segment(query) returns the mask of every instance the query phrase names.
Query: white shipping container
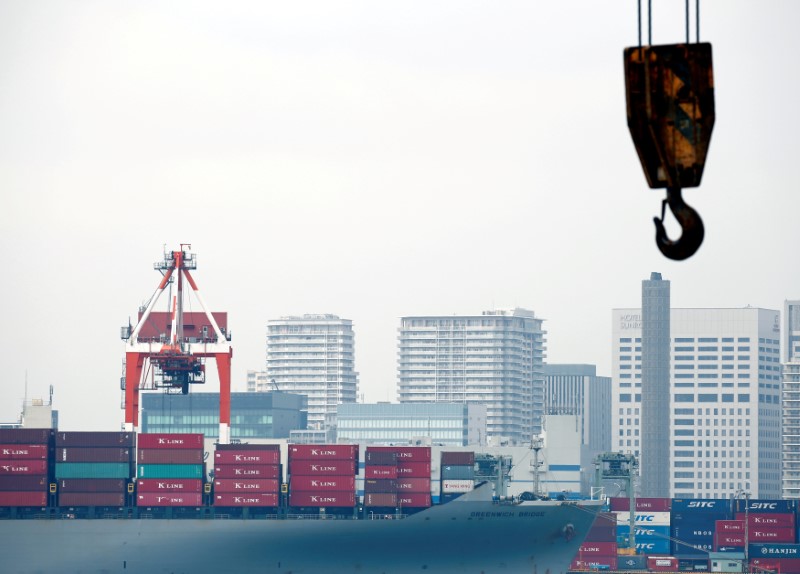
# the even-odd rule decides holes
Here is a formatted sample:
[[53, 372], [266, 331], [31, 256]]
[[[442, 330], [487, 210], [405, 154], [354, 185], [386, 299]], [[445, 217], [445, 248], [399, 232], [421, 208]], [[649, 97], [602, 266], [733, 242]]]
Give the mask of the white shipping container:
[[446, 494], [457, 493], [464, 493], [472, 491], [474, 487], [474, 480], [466, 480], [450, 479], [450, 480], [441, 480], [442, 488], [442, 492]]

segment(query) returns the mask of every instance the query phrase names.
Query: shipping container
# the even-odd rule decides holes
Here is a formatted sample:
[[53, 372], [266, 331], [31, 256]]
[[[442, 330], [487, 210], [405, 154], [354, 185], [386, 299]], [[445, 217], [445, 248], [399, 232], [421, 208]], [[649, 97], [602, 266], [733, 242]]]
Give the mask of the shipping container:
[[295, 507], [355, 507], [355, 491], [339, 492], [326, 492], [322, 493], [316, 492], [292, 491], [289, 494], [289, 505]]
[[679, 562], [677, 558], [673, 556], [648, 556], [646, 564], [648, 570], [655, 572], [669, 572], [678, 571], [679, 567]]
[[126, 491], [128, 482], [126, 478], [65, 478], [58, 480], [57, 485], [59, 492], [119, 492]]
[[139, 433], [137, 441], [137, 449], [204, 449], [204, 435], [200, 433]]
[[715, 533], [714, 538], [714, 546], [715, 550], [722, 548], [728, 548], [732, 547], [737, 548], [743, 548], [745, 545], [745, 533], [743, 532], [729, 532]]
[[738, 513], [734, 515], [737, 521], [744, 521], [747, 517], [748, 526], [749, 529], [765, 527], [795, 528], [795, 514], [754, 514], [750, 513], [746, 518], [745, 513]]
[[0, 507], [22, 507], [27, 506], [42, 507], [47, 505], [47, 501], [48, 493], [44, 491], [40, 492], [34, 491], [0, 491]]
[[278, 493], [248, 493], [244, 494], [224, 493], [215, 493], [214, 502], [214, 506], [239, 507], [275, 507], [279, 505], [279, 497]]
[[214, 466], [214, 478], [261, 478], [278, 479], [282, 478], [280, 465], [253, 465], [231, 464], [222, 464]]
[[750, 558], [760, 557], [800, 559], [800, 544], [749, 544], [749, 554]]
[[279, 491], [279, 481], [275, 479], [247, 479], [243, 480], [237, 479], [214, 479], [214, 489], [215, 493], [234, 493], [251, 492], [274, 493]]
[[441, 467], [441, 479], [444, 480], [452, 479], [457, 480], [473, 480], [475, 475], [473, 466], [460, 466], [448, 465]]
[[317, 461], [326, 460], [345, 460], [358, 461], [358, 445], [346, 445], [342, 444], [324, 445], [291, 444], [288, 449], [289, 460], [313, 460]]
[[796, 510], [796, 501], [792, 500], [763, 500], [753, 499], [749, 500], [743, 499], [733, 499], [733, 512], [745, 513], [745, 511], [751, 514], [784, 513], [794, 513]]
[[365, 493], [397, 493], [397, 480], [391, 479], [364, 479], [364, 489]]
[[611, 556], [594, 556], [589, 559], [583, 559], [577, 558], [573, 560], [570, 566], [570, 570], [587, 570], [591, 571], [606, 570], [617, 571], [618, 559], [617, 555]]
[[126, 494], [123, 492], [61, 492], [58, 496], [58, 506], [124, 506], [126, 502]]
[[[671, 521], [671, 514], [668, 512], [636, 512], [634, 515], [635, 524], [648, 525], [670, 525]], [[630, 512], [614, 512], [617, 518], [617, 524], [629, 524]]]
[[579, 548], [575, 558], [586, 559], [593, 555], [601, 556], [609, 556], [617, 554], [617, 546], [616, 542], [584, 542]]
[[397, 507], [397, 494], [393, 493], [365, 493], [364, 498], [364, 506], [369, 508], [380, 507]]
[[796, 532], [794, 528], [768, 527], [749, 528], [748, 536], [751, 543], [765, 543], [769, 542], [780, 543], [792, 543], [796, 542]]
[[619, 555], [617, 558], [618, 562], [617, 566], [620, 570], [627, 571], [646, 570], [646, 565], [647, 557], [643, 555]]
[[367, 447], [365, 454], [365, 465], [397, 465], [397, 455], [395, 452], [383, 451], [376, 451], [371, 447]]
[[56, 447], [55, 462], [132, 462], [134, 449], [130, 448], [121, 447]]
[[49, 484], [48, 477], [44, 475], [8, 475], [4, 476], [0, 476], [0, 491], [30, 491], [47, 490]]
[[669, 539], [652, 539], [645, 541], [640, 541], [637, 537], [635, 546], [637, 554], [649, 555], [656, 554], [670, 554], [671, 542]]
[[280, 451], [280, 444], [262, 444], [240, 443], [233, 443], [229, 444], [217, 444], [214, 450], [221, 451], [253, 450], [271, 451]]
[[[771, 557], [767, 558], [762, 557], [754, 558], [751, 556], [750, 561], [751, 567], [754, 566], [758, 568], [757, 572], [774, 572], [784, 574], [795, 574], [800, 573], [800, 559], [794, 558], [775, 558]], [[752, 571], [757, 571], [753, 569]]]
[[318, 476], [292, 476], [289, 484], [289, 488], [305, 491], [346, 491], [355, 489], [355, 476], [332, 476], [328, 477]]
[[430, 478], [399, 478], [396, 480], [397, 486], [397, 492], [422, 493], [431, 493], [431, 482]]
[[731, 514], [731, 499], [672, 499], [671, 513], [687, 513], [691, 514], [704, 513], [714, 513]]
[[431, 506], [431, 492], [423, 493], [402, 492], [397, 494], [397, 505], [401, 508], [405, 507], [410, 508], [426, 508]]
[[195, 478], [204, 479], [203, 464], [140, 464], [137, 468], [137, 476], [140, 478]]
[[358, 465], [357, 461], [349, 460], [328, 460], [320, 462], [316, 461], [300, 460], [292, 460], [289, 464], [289, 474], [311, 476], [323, 475], [327, 476], [332, 475], [355, 475], [358, 469]]
[[740, 520], [719, 520], [715, 522], [715, 532], [720, 533], [726, 533], [744, 532], [744, 520]]
[[138, 479], [136, 483], [137, 491], [139, 493], [181, 492], [196, 493], [203, 493], [203, 481], [200, 479], [189, 479], [175, 478], [173, 479]]
[[200, 449], [143, 449], [139, 448], [137, 452], [137, 462], [141, 464], [201, 464], [204, 460], [204, 451]]
[[470, 451], [443, 451], [441, 454], [440, 461], [442, 466], [447, 465], [474, 466], [475, 460], [474, 452]]
[[137, 493], [137, 506], [201, 506], [203, 503], [202, 494], [196, 493]]
[[48, 460], [4, 460], [0, 462], [0, 476], [31, 475], [46, 475], [48, 472]]
[[431, 466], [430, 462], [407, 462], [398, 462], [397, 466], [398, 478], [431, 478]]
[[474, 480], [441, 480], [441, 491], [446, 494], [457, 493], [464, 493], [472, 491], [474, 488]]
[[44, 460], [48, 458], [49, 446], [42, 444], [0, 444], [0, 461], [15, 460], [23, 460], [40, 459]]
[[55, 433], [55, 447], [126, 447], [130, 448], [135, 446], [135, 434], [128, 432], [90, 432], [82, 431], [66, 432], [60, 431]]
[[[634, 531], [636, 540], [639, 541], [639, 540], [664, 539], [668, 540], [671, 534], [670, 527], [665, 525], [659, 526], [653, 526], [635, 525]], [[628, 536], [630, 531], [629, 526], [627, 525], [618, 524], [616, 529], [617, 534]]]
[[50, 445], [54, 442], [55, 429], [23, 429], [19, 429], [0, 429], [0, 444], [43, 444]]
[[[672, 499], [668, 498], [637, 498], [635, 500], [636, 512], [670, 512]], [[615, 497], [610, 499], [609, 503], [611, 511], [628, 512], [630, 508], [630, 500], [626, 497]]]
[[280, 452], [273, 450], [238, 450], [236, 451], [215, 451], [214, 456], [214, 464], [261, 465], [275, 465], [280, 463]]
[[365, 466], [365, 472], [364, 474], [365, 478], [378, 479], [396, 479], [398, 475], [397, 470], [397, 466]]
[[131, 478], [131, 463], [123, 462], [69, 462], [63, 463], [57, 462], [55, 465], [55, 476], [57, 479], [78, 478], [85, 478], [94, 479], [107, 478], [111, 479], [118, 478]]
[[396, 454], [398, 462], [408, 461], [409, 462], [431, 462], [431, 448], [426, 446], [414, 447], [416, 446], [391, 446], [389, 447], [368, 447], [368, 452], [392, 452]]

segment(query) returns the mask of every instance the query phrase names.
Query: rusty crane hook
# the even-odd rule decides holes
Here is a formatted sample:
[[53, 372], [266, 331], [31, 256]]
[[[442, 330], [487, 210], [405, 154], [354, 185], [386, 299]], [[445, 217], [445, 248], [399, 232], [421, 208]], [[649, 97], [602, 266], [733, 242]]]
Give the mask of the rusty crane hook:
[[[699, 213], [683, 201], [680, 188], [671, 188], [667, 187], [667, 197], [662, 202], [662, 209], [661, 218], [653, 217], [656, 228], [656, 243], [663, 255], [674, 260], [684, 260], [690, 257], [698, 250], [704, 238], [704, 226]], [[664, 222], [665, 212], [667, 203], [672, 213], [681, 226], [682, 234], [678, 240], [670, 240], [666, 233]]]

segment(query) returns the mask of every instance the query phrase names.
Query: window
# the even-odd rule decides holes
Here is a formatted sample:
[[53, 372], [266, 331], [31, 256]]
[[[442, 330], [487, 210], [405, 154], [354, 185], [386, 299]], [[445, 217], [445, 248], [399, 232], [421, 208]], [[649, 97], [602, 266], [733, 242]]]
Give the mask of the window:
[[716, 394], [699, 394], [698, 397], [698, 402], [717, 402], [718, 400], [718, 395]]
[[[695, 398], [695, 394], [675, 394], [674, 397], [674, 401], [677, 402], [694, 402]], [[685, 413], [688, 414], [692, 414], [690, 413]]]

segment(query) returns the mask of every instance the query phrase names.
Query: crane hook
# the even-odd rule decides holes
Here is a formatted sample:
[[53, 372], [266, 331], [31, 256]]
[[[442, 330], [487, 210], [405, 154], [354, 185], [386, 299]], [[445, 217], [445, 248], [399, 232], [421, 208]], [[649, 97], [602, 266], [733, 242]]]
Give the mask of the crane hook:
[[[674, 260], [684, 260], [690, 257], [698, 250], [704, 238], [704, 227], [701, 217], [696, 211], [683, 201], [680, 188], [667, 187], [667, 197], [662, 202], [662, 209], [661, 218], [655, 217], [654, 222], [656, 226], [656, 243], [663, 255]], [[678, 240], [669, 240], [664, 225], [665, 210], [668, 203], [672, 213], [681, 226], [682, 234]]]

